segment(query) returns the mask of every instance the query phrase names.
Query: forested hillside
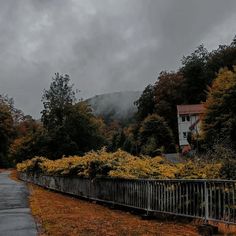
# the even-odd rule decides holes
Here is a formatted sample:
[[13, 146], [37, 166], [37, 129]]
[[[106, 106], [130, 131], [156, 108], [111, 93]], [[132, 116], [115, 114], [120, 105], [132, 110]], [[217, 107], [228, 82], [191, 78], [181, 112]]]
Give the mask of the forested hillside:
[[93, 97], [86, 100], [86, 101], [91, 107], [95, 115], [103, 117], [104, 121], [108, 123], [109, 123], [115, 120], [119, 121], [124, 122], [132, 118], [137, 111], [137, 107], [133, 103], [140, 97], [141, 93], [142, 92], [136, 91], [126, 91], [124, 92], [117, 92], [106, 94], [97, 95]]

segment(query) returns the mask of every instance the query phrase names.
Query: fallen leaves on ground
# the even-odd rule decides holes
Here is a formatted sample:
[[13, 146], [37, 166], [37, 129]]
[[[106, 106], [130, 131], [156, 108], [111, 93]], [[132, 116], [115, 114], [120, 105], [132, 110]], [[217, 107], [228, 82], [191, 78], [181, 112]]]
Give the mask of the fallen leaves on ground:
[[157, 220], [143, 220], [138, 216], [119, 210], [112, 210], [105, 206], [74, 198], [58, 193], [53, 192], [31, 184], [29, 185], [31, 192], [30, 203], [33, 215], [41, 225], [42, 231], [40, 235], [43, 236], [124, 236], [147, 236], [151, 235], [160, 236], [196, 236], [198, 235], [194, 226], [187, 224], [172, 222], [165, 222]]
[[10, 169], [11, 173], [10, 171], [10, 178], [15, 181], [19, 182], [20, 181], [18, 177], [18, 173], [17, 173], [16, 169]]

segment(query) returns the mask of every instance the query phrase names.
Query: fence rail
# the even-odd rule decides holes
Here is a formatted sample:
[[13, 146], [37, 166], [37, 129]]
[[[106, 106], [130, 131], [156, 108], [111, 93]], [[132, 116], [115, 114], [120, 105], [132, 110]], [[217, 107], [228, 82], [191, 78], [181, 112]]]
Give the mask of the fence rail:
[[232, 224], [236, 224], [236, 181], [225, 180], [133, 180], [106, 178], [96, 178], [94, 179], [73, 177], [51, 176], [20, 173], [20, 178], [25, 181], [31, 182], [44, 187], [54, 190], [90, 199], [144, 210], [148, 212], [155, 212], [203, 219], [206, 221], [210, 220], [223, 222]]

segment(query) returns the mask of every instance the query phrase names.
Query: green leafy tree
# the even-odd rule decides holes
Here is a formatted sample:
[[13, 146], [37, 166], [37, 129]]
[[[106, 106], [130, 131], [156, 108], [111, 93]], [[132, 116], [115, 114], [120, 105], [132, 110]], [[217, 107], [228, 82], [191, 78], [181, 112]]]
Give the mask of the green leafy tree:
[[212, 146], [216, 141], [223, 141], [231, 144], [234, 150], [236, 150], [236, 68], [234, 68], [234, 71], [228, 70], [227, 68], [221, 70], [217, 77], [214, 81], [212, 86], [209, 90], [207, 100], [205, 104], [206, 111], [204, 115], [202, 129], [203, 127], [203, 134], [205, 142]]
[[108, 151], [116, 151], [119, 149], [121, 149], [132, 154], [139, 155], [140, 152], [139, 143], [138, 137], [139, 133], [139, 124], [135, 123], [136, 124], [130, 124], [129, 126], [125, 127], [120, 127], [113, 135], [113, 137], [111, 141], [108, 146]]
[[67, 132], [70, 139], [76, 144], [77, 148], [80, 152], [87, 152], [93, 149], [94, 150], [101, 148], [105, 141], [105, 140], [102, 134], [104, 124], [102, 120], [94, 116], [92, 113], [91, 107], [86, 103], [84, 102], [79, 102], [71, 107], [66, 117], [65, 122], [65, 126], [66, 132]]
[[175, 147], [173, 135], [171, 130], [163, 118], [155, 114], [154, 114], [147, 116], [142, 123], [139, 132], [140, 141], [141, 149], [141, 153], [152, 156], [156, 154], [155, 153], [159, 152], [159, 150], [164, 149], [165, 152], [176, 152]]
[[168, 125], [171, 129], [174, 135], [176, 141], [177, 143], [178, 137], [178, 132], [177, 127], [178, 129], [177, 118], [177, 105], [183, 103], [184, 99], [183, 92], [182, 94], [183, 89], [183, 85], [185, 82], [185, 80], [180, 72], [174, 73], [176, 72], [161, 72], [157, 82], [155, 83], [154, 90], [155, 112], [155, 113], [164, 118]]
[[126, 137], [123, 129], [121, 127], [118, 131], [113, 134], [113, 137], [109, 146], [108, 145], [108, 150], [113, 152], [119, 149], [119, 148], [123, 148], [124, 144], [126, 141], [127, 137]]
[[216, 78], [217, 74], [221, 68], [225, 68], [226, 66], [229, 70], [233, 71], [234, 64], [235, 66], [236, 64], [236, 35], [230, 45], [220, 45], [217, 50], [213, 50], [209, 55], [206, 65], [206, 72], [205, 70], [207, 81], [208, 79], [208, 84], [211, 85], [213, 80]]
[[208, 85], [208, 80], [205, 73], [206, 69], [206, 64], [209, 57], [209, 54], [206, 48], [202, 45], [200, 45], [191, 55], [184, 57], [183, 56], [182, 62], [183, 66], [180, 70], [180, 71], [185, 79], [185, 82], [183, 88], [182, 95], [185, 99], [184, 103], [189, 104], [196, 104], [206, 100], [206, 90]]
[[52, 82], [50, 86], [49, 90], [44, 90], [44, 93], [42, 99], [44, 108], [42, 112], [42, 121], [44, 125], [45, 128], [49, 130], [57, 128], [61, 126], [62, 126], [69, 108], [75, 101], [75, 92], [73, 89], [73, 85], [70, 85], [70, 79], [69, 75], [61, 75], [58, 73], [56, 73], [54, 78], [52, 78]]
[[139, 121], [141, 121], [150, 114], [152, 114], [154, 111], [154, 86], [152, 85], [148, 85], [144, 90], [141, 96], [135, 103], [135, 106], [136, 104], [138, 110], [136, 116]]
[[42, 112], [42, 118], [41, 118], [44, 127], [47, 131], [42, 138], [45, 142], [46, 146], [45, 149], [49, 158], [54, 159], [60, 158], [64, 155], [74, 154], [78, 151], [76, 143], [72, 141], [65, 127], [65, 121], [69, 113], [71, 108], [76, 100], [75, 96], [75, 92], [73, 89], [73, 85], [70, 84], [70, 79], [69, 75], [61, 75], [57, 72], [52, 80], [49, 90], [45, 90], [43, 95], [42, 100], [44, 108]]
[[228, 69], [233, 71], [233, 67], [236, 63], [236, 36], [230, 45], [219, 45], [218, 49], [211, 51], [213, 52], [208, 52], [206, 48], [202, 44], [190, 55], [183, 58], [182, 62], [183, 66], [180, 71], [183, 75], [185, 79], [184, 87], [183, 96], [185, 96], [185, 103], [192, 104], [200, 103], [201, 102], [205, 102], [207, 94], [207, 90], [208, 86], [211, 86], [218, 73], [221, 68], [227, 67]]
[[140, 125], [140, 124], [135, 123], [137, 124], [132, 124], [124, 129], [124, 133], [126, 138], [124, 143], [123, 144], [122, 149], [125, 151], [130, 153], [134, 155], [139, 155], [140, 153], [139, 133]]
[[42, 98], [44, 109], [42, 112], [42, 118], [43, 124], [47, 132], [45, 132], [42, 140], [45, 140], [46, 146], [44, 149], [47, 153], [47, 156], [52, 159], [60, 158], [64, 155], [67, 156], [69, 155], [82, 154], [93, 149], [98, 149], [103, 145], [104, 141], [102, 134], [102, 121], [93, 115], [90, 107], [84, 102], [75, 103], [76, 101], [75, 96], [75, 92], [73, 89], [73, 85], [70, 85], [70, 79], [68, 75], [63, 76], [56, 73], [54, 78], [52, 80], [49, 90], [45, 90]]

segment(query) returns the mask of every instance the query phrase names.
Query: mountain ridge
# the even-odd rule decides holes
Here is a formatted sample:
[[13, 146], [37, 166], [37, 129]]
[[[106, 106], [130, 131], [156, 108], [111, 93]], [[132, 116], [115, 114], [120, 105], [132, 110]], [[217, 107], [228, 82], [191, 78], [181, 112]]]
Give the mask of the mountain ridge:
[[142, 93], [141, 91], [118, 91], [120, 92], [107, 93], [96, 95], [93, 97], [89, 98], [85, 100], [91, 107], [95, 115], [104, 117], [105, 122], [109, 122], [114, 120], [123, 121], [127, 120], [133, 117], [137, 110], [136, 105], [135, 107], [134, 102], [138, 100]]

